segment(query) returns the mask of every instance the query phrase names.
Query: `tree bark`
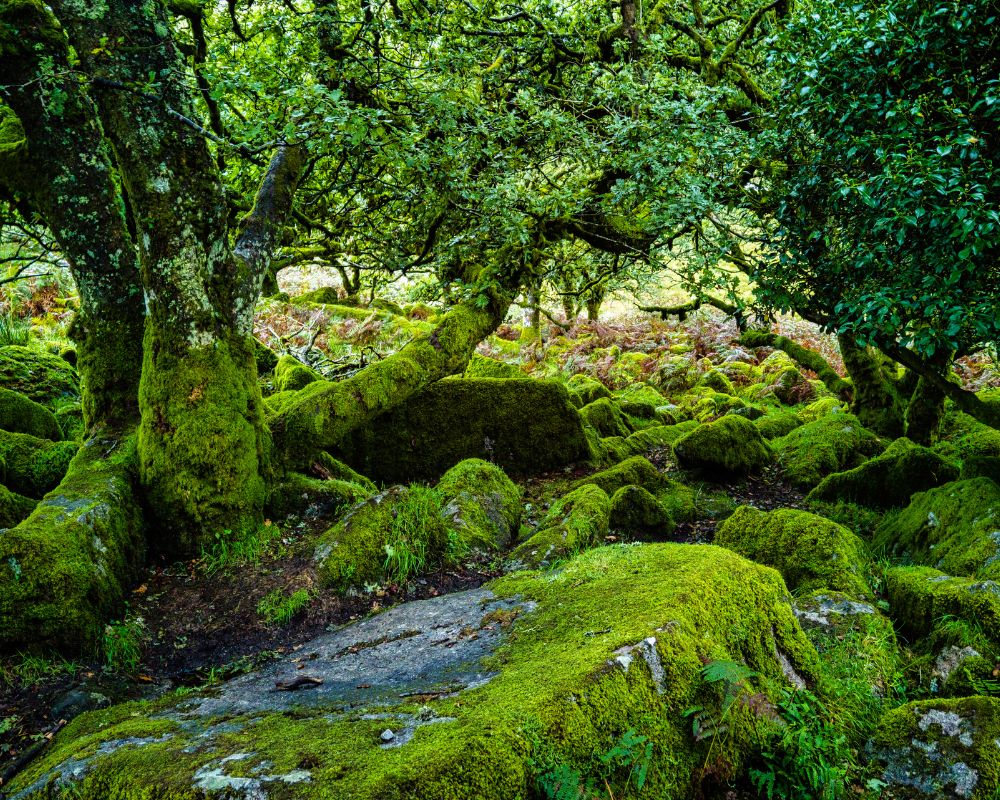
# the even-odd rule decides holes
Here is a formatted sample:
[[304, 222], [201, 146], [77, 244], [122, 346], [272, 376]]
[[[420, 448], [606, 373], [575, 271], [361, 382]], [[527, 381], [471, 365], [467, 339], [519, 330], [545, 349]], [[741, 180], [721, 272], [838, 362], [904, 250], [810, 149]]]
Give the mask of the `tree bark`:
[[904, 404], [895, 387], [886, 377], [878, 357], [870, 349], [860, 346], [850, 335], [840, 334], [838, 339], [844, 363], [854, 387], [852, 410], [864, 425], [880, 435], [896, 438], [904, 433]]

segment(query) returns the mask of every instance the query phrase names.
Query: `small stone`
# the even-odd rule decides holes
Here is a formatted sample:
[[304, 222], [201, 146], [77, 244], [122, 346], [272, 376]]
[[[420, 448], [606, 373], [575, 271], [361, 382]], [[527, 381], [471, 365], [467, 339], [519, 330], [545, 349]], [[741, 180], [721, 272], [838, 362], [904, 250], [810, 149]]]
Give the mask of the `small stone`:
[[382, 732], [380, 737], [382, 741], [387, 743], [392, 741], [396, 738], [394, 733], [391, 729], [387, 729]]

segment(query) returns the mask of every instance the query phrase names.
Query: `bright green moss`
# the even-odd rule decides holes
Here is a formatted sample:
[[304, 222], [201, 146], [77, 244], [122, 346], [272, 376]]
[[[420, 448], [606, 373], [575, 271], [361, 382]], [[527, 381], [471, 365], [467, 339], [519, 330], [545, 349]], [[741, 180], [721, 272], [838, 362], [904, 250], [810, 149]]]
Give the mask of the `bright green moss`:
[[273, 381], [275, 388], [278, 392], [297, 391], [316, 381], [322, 380], [322, 376], [313, 369], [292, 356], [284, 355], [279, 357], [274, 367], [274, 376]]
[[68, 363], [56, 355], [22, 346], [12, 345], [0, 348], [0, 386], [19, 393], [40, 404], [52, 409], [56, 407], [58, 401], [68, 399], [79, 399], [80, 392], [76, 373]]
[[465, 371], [465, 377], [470, 378], [525, 379], [529, 378], [519, 367], [502, 361], [473, 354]]
[[62, 433], [55, 416], [49, 409], [31, 400], [18, 392], [0, 388], [0, 429], [11, 432], [24, 433], [41, 439], [58, 440], [62, 438]]
[[615, 402], [608, 398], [601, 398], [582, 407], [579, 412], [583, 422], [596, 430], [603, 437], [627, 437], [633, 432], [632, 428], [624, 414]]
[[620, 406], [625, 410], [627, 405], [641, 406], [651, 406], [658, 408], [668, 403], [660, 392], [648, 384], [644, 383], [636, 383], [616, 392], [615, 396]]
[[672, 425], [653, 426], [631, 434], [625, 441], [625, 445], [629, 454], [636, 455], [647, 455], [658, 449], [670, 449], [679, 438], [700, 426], [698, 422], [692, 420]]
[[591, 452], [578, 411], [571, 404], [564, 385], [552, 380], [505, 380], [484, 378], [440, 380], [410, 398], [406, 403], [356, 430], [335, 454], [360, 472], [375, 480], [386, 483], [416, 480], [434, 480], [465, 458], [481, 458], [495, 463], [511, 475], [533, 474], [589, 459]]
[[797, 414], [803, 423], [813, 422], [831, 413], [841, 412], [845, 410], [845, 405], [842, 401], [834, 397], [825, 397], [809, 404], [797, 411]]
[[992, 800], [1000, 789], [1000, 708], [1000, 699], [989, 697], [969, 697], [949, 700], [940, 699], [907, 703], [885, 715], [869, 748], [873, 758], [873, 771], [893, 797], [961, 797], [970, 800]]
[[929, 449], [915, 445], [907, 439], [898, 439], [889, 446], [884, 453], [850, 470], [827, 475], [809, 494], [808, 499], [828, 502], [845, 501], [871, 507], [886, 508], [908, 504], [911, 494], [934, 487], [958, 477], [958, 469]]
[[910, 504], [898, 513], [887, 516], [875, 533], [873, 545], [893, 556], [905, 558], [913, 562], [936, 567], [952, 575], [996, 578], [1000, 575], [1000, 487], [987, 477], [950, 483], [914, 495]]
[[0, 620], [0, 649], [15, 650], [39, 645], [73, 651], [89, 650], [98, 640], [105, 621], [120, 610], [120, 606], [144, 562], [145, 542], [140, 509], [134, 490], [136, 474], [135, 440], [94, 439], [81, 449], [57, 489], [46, 496], [25, 521], [0, 535]]
[[723, 415], [732, 410], [746, 407], [746, 402], [740, 398], [718, 392], [708, 387], [698, 386], [678, 398], [677, 403], [683, 413], [700, 422], [706, 422]]
[[[476, 688], [423, 701], [436, 724], [423, 724], [407, 744], [383, 749], [379, 736], [388, 720], [364, 716], [381, 709], [302, 708], [290, 713], [227, 718], [225, 727], [201, 738], [168, 719], [147, 719], [153, 708], [131, 706], [134, 718], [111, 709], [83, 716], [60, 735], [45, 757], [16, 779], [14, 793], [42, 779], [60, 764], [127, 737], [173, 737], [122, 748], [94, 760], [73, 793], [82, 800], [113, 796], [171, 800], [199, 796], [193, 785], [197, 769], [233, 776], [306, 774], [308, 781], [267, 783], [267, 795], [290, 800], [507, 800], [539, 796], [538, 771], [556, 763], [587, 772], [631, 730], [653, 744], [643, 796], [678, 800], [699, 795], [698, 775], [706, 771], [724, 780], [740, 774], [757, 743], [761, 720], [748, 705], [737, 704], [729, 715], [725, 738], [696, 741], [685, 711], [698, 705], [720, 715], [723, 690], [702, 680], [701, 667], [713, 660], [737, 661], [757, 673], [746, 688], [774, 699], [788, 683], [777, 654], [809, 685], [820, 678], [817, 656], [796, 623], [779, 575], [717, 547], [667, 545], [601, 548], [580, 556], [556, 572], [518, 573], [494, 584], [493, 592], [534, 604], [534, 611], [520, 613], [507, 640], [483, 666], [494, 677]], [[611, 773], [607, 788], [617, 797], [631, 797], [628, 767]]]
[[855, 597], [868, 597], [871, 593], [866, 580], [868, 557], [863, 543], [846, 528], [811, 513], [789, 509], [766, 512], [743, 505], [718, 526], [714, 542], [755, 561], [778, 569], [790, 589], [803, 593], [822, 589], [844, 592]]
[[8, 490], [5, 486], [0, 485], [0, 529], [14, 527], [29, 516], [37, 504], [37, 501]]
[[11, 433], [0, 430], [0, 481], [13, 491], [30, 497], [39, 498], [57, 485], [65, 473], [79, 446], [76, 442], [54, 442], [21, 433]]
[[554, 503], [540, 524], [536, 533], [514, 550], [511, 556], [514, 562], [534, 566], [549, 564], [600, 544], [609, 530], [610, 500], [607, 494], [596, 485], [588, 484], [575, 489]]
[[322, 304], [339, 305], [347, 307], [357, 307], [357, 300], [353, 300], [340, 297], [339, 288], [327, 286], [318, 288], [297, 296], [292, 300], [296, 304], [315, 303]]
[[60, 404], [55, 412], [55, 416], [61, 432], [61, 439], [80, 442], [84, 439], [87, 430], [83, 414], [83, 408], [80, 402], [72, 401]]
[[640, 486], [654, 493], [664, 489], [668, 483], [666, 477], [659, 472], [654, 465], [642, 456], [633, 456], [612, 467], [581, 479], [572, 485], [574, 489], [584, 485], [594, 485], [599, 487], [610, 496], [623, 487], [631, 485]]
[[357, 483], [348, 479], [336, 478], [320, 480], [289, 471], [271, 490], [267, 506], [268, 515], [277, 519], [282, 519], [290, 515], [307, 516], [334, 516], [369, 498], [375, 493], [374, 486]]
[[670, 536], [677, 525], [666, 509], [650, 491], [638, 485], [628, 485], [620, 488], [612, 494], [609, 521], [609, 525], [612, 530], [625, 531], [640, 539], [649, 540], [663, 540]]
[[273, 372], [278, 362], [279, 358], [275, 353], [258, 339], [254, 338], [254, 354], [258, 375], [266, 375]]
[[745, 474], [758, 471], [771, 462], [773, 456], [770, 448], [752, 422], [742, 417], [730, 415], [701, 426], [677, 440], [674, 446], [674, 453], [681, 465], [686, 468], [704, 470], [709, 475], [714, 471], [730, 474]]
[[850, 414], [833, 413], [795, 429], [771, 443], [786, 479], [800, 488], [811, 488], [820, 482], [825, 475], [859, 466], [866, 458], [882, 453], [884, 447], [880, 439], [861, 425], [857, 418]]
[[441, 512], [449, 529], [459, 532], [465, 545], [485, 550], [507, 547], [517, 532], [521, 517], [521, 490], [496, 466], [479, 459], [468, 459], [459, 463], [443, 475], [436, 488], [441, 497]]
[[27, 156], [28, 149], [25, 134], [20, 121], [14, 112], [7, 106], [0, 101], [0, 179], [9, 179], [18, 173]]
[[703, 375], [699, 381], [699, 385], [707, 387], [719, 393], [732, 396], [736, 394], [734, 387], [730, 379], [720, 371], [716, 369], [711, 369]]
[[571, 400], [579, 409], [602, 398], [611, 398], [611, 392], [602, 382], [583, 374], [575, 374], [568, 379], [567, 384]]
[[903, 633], [914, 641], [931, 635], [939, 624], [946, 618], [960, 620], [977, 627], [989, 642], [1000, 643], [1000, 585], [992, 581], [950, 576], [931, 567], [908, 566], [891, 568], [885, 572], [885, 592], [891, 605], [891, 615]]
[[790, 410], [780, 409], [774, 409], [754, 421], [755, 426], [764, 438], [770, 440], [782, 437], [803, 424], [799, 416]]

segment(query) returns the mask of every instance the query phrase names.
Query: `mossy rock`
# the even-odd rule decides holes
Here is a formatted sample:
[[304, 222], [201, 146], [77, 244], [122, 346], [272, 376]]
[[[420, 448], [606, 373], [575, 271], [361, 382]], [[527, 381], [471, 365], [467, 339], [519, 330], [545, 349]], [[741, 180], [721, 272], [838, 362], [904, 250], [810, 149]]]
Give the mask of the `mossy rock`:
[[341, 298], [338, 287], [327, 286], [318, 288], [297, 296], [291, 301], [296, 304], [312, 303], [336, 305], [341, 305], [349, 307], [357, 307], [359, 302], [355, 299]]
[[555, 502], [540, 523], [536, 532], [512, 552], [511, 557], [515, 564], [534, 566], [553, 563], [593, 547], [601, 543], [609, 530], [611, 505], [609, 495], [596, 485], [584, 485], [570, 492]]
[[980, 477], [988, 478], [1000, 484], [1000, 456], [969, 456], [962, 463], [959, 476], [960, 480], [968, 480]]
[[254, 356], [258, 374], [262, 376], [272, 373], [277, 365], [279, 358], [277, 354], [258, 339], [254, 338]]
[[73, 441], [82, 441], [87, 432], [83, 414], [82, 404], [77, 401], [59, 403], [55, 412], [55, 416], [61, 432], [61, 439]]
[[651, 492], [641, 486], [631, 485], [619, 488], [612, 496], [609, 519], [610, 529], [629, 533], [641, 540], [652, 541], [664, 540], [670, 536], [676, 527], [676, 523], [663, 505]]
[[873, 605], [843, 593], [821, 590], [796, 597], [793, 605], [796, 616], [804, 632], [819, 654], [823, 678], [820, 685], [820, 692], [833, 718], [847, 722], [844, 726], [853, 746], [862, 746], [887, 705], [892, 702], [903, 679], [903, 660], [892, 622]]
[[55, 415], [46, 407], [31, 400], [23, 394], [7, 389], [0, 388], [0, 429], [10, 432], [23, 433], [42, 439], [57, 440], [62, 439], [62, 432]]
[[529, 379], [529, 377], [518, 366], [476, 354], [473, 355], [463, 375], [467, 378]]
[[65, 474], [71, 461], [79, 448], [79, 443], [64, 441], [54, 442], [25, 434], [0, 431], [0, 481], [12, 491], [31, 497], [39, 498], [56, 487]]
[[666, 404], [667, 400], [660, 392], [650, 385], [645, 383], [635, 383], [615, 393], [615, 398], [624, 409], [625, 404], [648, 405], [658, 408]]
[[986, 477], [949, 483], [914, 495], [910, 504], [898, 513], [887, 516], [876, 531], [873, 545], [891, 556], [904, 558], [911, 562], [936, 567], [952, 575], [991, 578], [1000, 577], [1000, 486]]
[[370, 490], [373, 494], [376, 489], [374, 482], [326, 452], [321, 452], [316, 456], [316, 461], [313, 465], [313, 470], [326, 479], [333, 479], [351, 482]]
[[912, 702], [888, 712], [881, 721], [869, 749], [873, 761], [872, 769], [891, 797], [901, 800], [953, 797], [971, 800], [992, 800], [1000, 789], [1000, 759], [997, 754], [1000, 737], [1000, 699], [989, 697], [969, 697], [958, 699], [940, 699]]
[[79, 399], [79, 382], [74, 368], [59, 356], [23, 346], [9, 345], [0, 348], [0, 387], [17, 392], [50, 409], [54, 409], [60, 400]]
[[599, 399], [612, 397], [610, 390], [601, 382], [589, 376], [582, 374], [575, 374], [566, 382], [570, 397], [576, 407], [581, 408]]
[[573, 489], [586, 485], [594, 485], [599, 487], [610, 496], [621, 488], [631, 485], [640, 486], [654, 493], [663, 490], [668, 484], [666, 477], [657, 470], [655, 466], [642, 456], [633, 456], [607, 469], [580, 479], [573, 484]]
[[701, 422], [705, 422], [726, 414], [733, 410], [746, 407], [747, 403], [743, 399], [727, 394], [717, 392], [707, 387], [698, 386], [681, 396], [677, 401], [679, 408], [691, 418]]
[[0, 530], [14, 527], [29, 516], [36, 506], [38, 501], [10, 491], [4, 486], [0, 484]]
[[743, 475], [758, 471], [771, 462], [773, 455], [770, 448], [753, 423], [739, 416], [726, 416], [718, 420], [702, 425], [676, 441], [673, 450], [678, 462], [685, 468], [703, 470], [710, 478], [713, 473], [721, 473], [724, 478], [730, 475]]
[[565, 386], [554, 380], [509, 380], [480, 378], [439, 381], [413, 396], [407, 402], [354, 432], [335, 454], [363, 474], [382, 483], [416, 480], [435, 480], [455, 464], [467, 458], [480, 458], [493, 462], [510, 475], [535, 474], [589, 459], [591, 450], [578, 412], [570, 402]]
[[886, 448], [881, 440], [871, 432], [864, 428], [856, 417], [850, 414], [833, 413], [795, 429], [786, 435], [771, 442], [786, 479], [794, 485], [803, 488], [813, 488], [828, 474], [847, 470], [858, 466], [868, 458], [880, 454]]
[[773, 409], [760, 418], [753, 420], [758, 430], [764, 438], [770, 440], [783, 437], [804, 423], [797, 414], [792, 411], [784, 409]]
[[698, 385], [707, 387], [721, 394], [732, 395], [736, 394], [732, 381], [722, 372], [716, 369], [711, 369], [703, 375], [698, 382]]
[[813, 422], [831, 413], [835, 413], [842, 412], [846, 410], [843, 402], [835, 397], [824, 397], [809, 404], [801, 408], [797, 411], [797, 415], [803, 423]]
[[500, 468], [480, 459], [466, 459], [447, 471], [436, 486], [442, 502], [441, 514], [446, 518], [447, 528], [459, 532], [466, 545], [485, 550], [503, 549], [508, 546], [518, 530], [522, 513], [521, 491]]
[[0, 649], [10, 652], [30, 648], [60, 649], [65, 653], [91, 653], [98, 644], [106, 621], [119, 613], [145, 562], [146, 537], [142, 525], [142, 513], [134, 488], [138, 483], [135, 439], [91, 439], [79, 450], [57, 490], [48, 494], [22, 523], [0, 534]]
[[678, 439], [696, 429], [701, 424], [694, 420], [690, 420], [672, 425], [651, 426], [628, 436], [625, 441], [626, 448], [631, 455], [646, 455], [658, 449], [671, 449], [673, 445]]
[[84, 800], [124, 797], [192, 798], [215, 792], [333, 800], [492, 800], [544, 796], [540, 785], [557, 768], [585, 779], [608, 774], [607, 789], [617, 797], [630, 797], [635, 774], [627, 767], [609, 772], [599, 758], [623, 741], [625, 732], [653, 744], [643, 793], [655, 798], [690, 798], [700, 794], [697, 779], [708, 767], [724, 781], [741, 774], [758, 746], [758, 721], [750, 708], [738, 703], [729, 711], [725, 738], [696, 740], [685, 712], [694, 706], [722, 714], [723, 690], [701, 678], [704, 665], [713, 661], [737, 662], [755, 673], [746, 687], [776, 701], [791, 679], [812, 685], [819, 675], [817, 656], [794, 620], [780, 576], [718, 547], [665, 544], [602, 548], [579, 556], [558, 572], [521, 572], [481, 589], [405, 604], [312, 640], [305, 651], [318, 653], [307, 669], [324, 683], [298, 692], [273, 692], [275, 683], [300, 675], [286, 659], [276, 659], [259, 671], [205, 691], [149, 703], [131, 703], [84, 714], [59, 733], [47, 751], [5, 788], [13, 795], [37, 800], [53, 788]]
[[284, 355], [278, 359], [274, 368], [273, 385], [278, 392], [295, 391], [299, 390], [310, 384], [324, 379], [318, 372], [292, 356]]
[[629, 436], [633, 431], [629, 422], [620, 408], [610, 398], [601, 398], [582, 407], [579, 413], [584, 423], [594, 428], [603, 437], [619, 436], [624, 438]]
[[267, 416], [273, 416], [279, 414], [292, 405], [300, 398], [297, 390], [284, 390], [263, 398], [263, 405]]
[[906, 505], [914, 493], [923, 491], [955, 479], [960, 474], [956, 467], [931, 450], [914, 444], [906, 439], [898, 439], [889, 446], [884, 453], [851, 470], [829, 474], [808, 495], [809, 500], [832, 502], [843, 501], [876, 508], [887, 508]]
[[789, 509], [766, 512], [743, 505], [717, 527], [714, 543], [778, 570], [791, 590], [803, 593], [822, 589], [842, 592], [857, 598], [865, 598], [871, 595], [865, 576], [869, 560], [863, 543], [849, 530], [831, 521], [808, 512]]
[[312, 518], [327, 518], [338, 514], [371, 497], [376, 492], [370, 483], [360, 483], [344, 478], [317, 479], [294, 472], [286, 474], [281, 482], [272, 488], [268, 501], [267, 508], [269, 514], [276, 519], [282, 519], [292, 514]]
[[[1000, 643], [1000, 584], [990, 580], [951, 576], [931, 567], [921, 566], [903, 566], [886, 569], [884, 582], [885, 592], [890, 604], [890, 612], [901, 632], [915, 641], [935, 635], [935, 629], [945, 621], [959, 621], [975, 627], [985, 641], [995, 644]], [[937, 642], [946, 641], [939, 636]]]

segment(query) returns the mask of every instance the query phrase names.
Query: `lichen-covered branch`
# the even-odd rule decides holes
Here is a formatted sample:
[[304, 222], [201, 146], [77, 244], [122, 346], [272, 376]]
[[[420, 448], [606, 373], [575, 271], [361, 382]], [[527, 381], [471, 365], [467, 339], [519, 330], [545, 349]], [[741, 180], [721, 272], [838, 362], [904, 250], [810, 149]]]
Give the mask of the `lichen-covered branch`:
[[784, 351], [788, 355], [798, 364], [814, 372], [829, 390], [843, 399], [848, 400], [852, 397], [852, 384], [841, 377], [819, 353], [801, 346], [788, 338], [764, 331], [752, 330], [743, 334], [740, 339], [741, 344], [751, 347], [770, 347]]
[[672, 316], [676, 316], [680, 322], [684, 322], [689, 314], [699, 309], [704, 305], [713, 307], [734, 318], [741, 332], [745, 329], [746, 319], [744, 310], [735, 304], [710, 296], [705, 296], [674, 306], [638, 306], [639, 310], [649, 313], [658, 313], [663, 321]]

